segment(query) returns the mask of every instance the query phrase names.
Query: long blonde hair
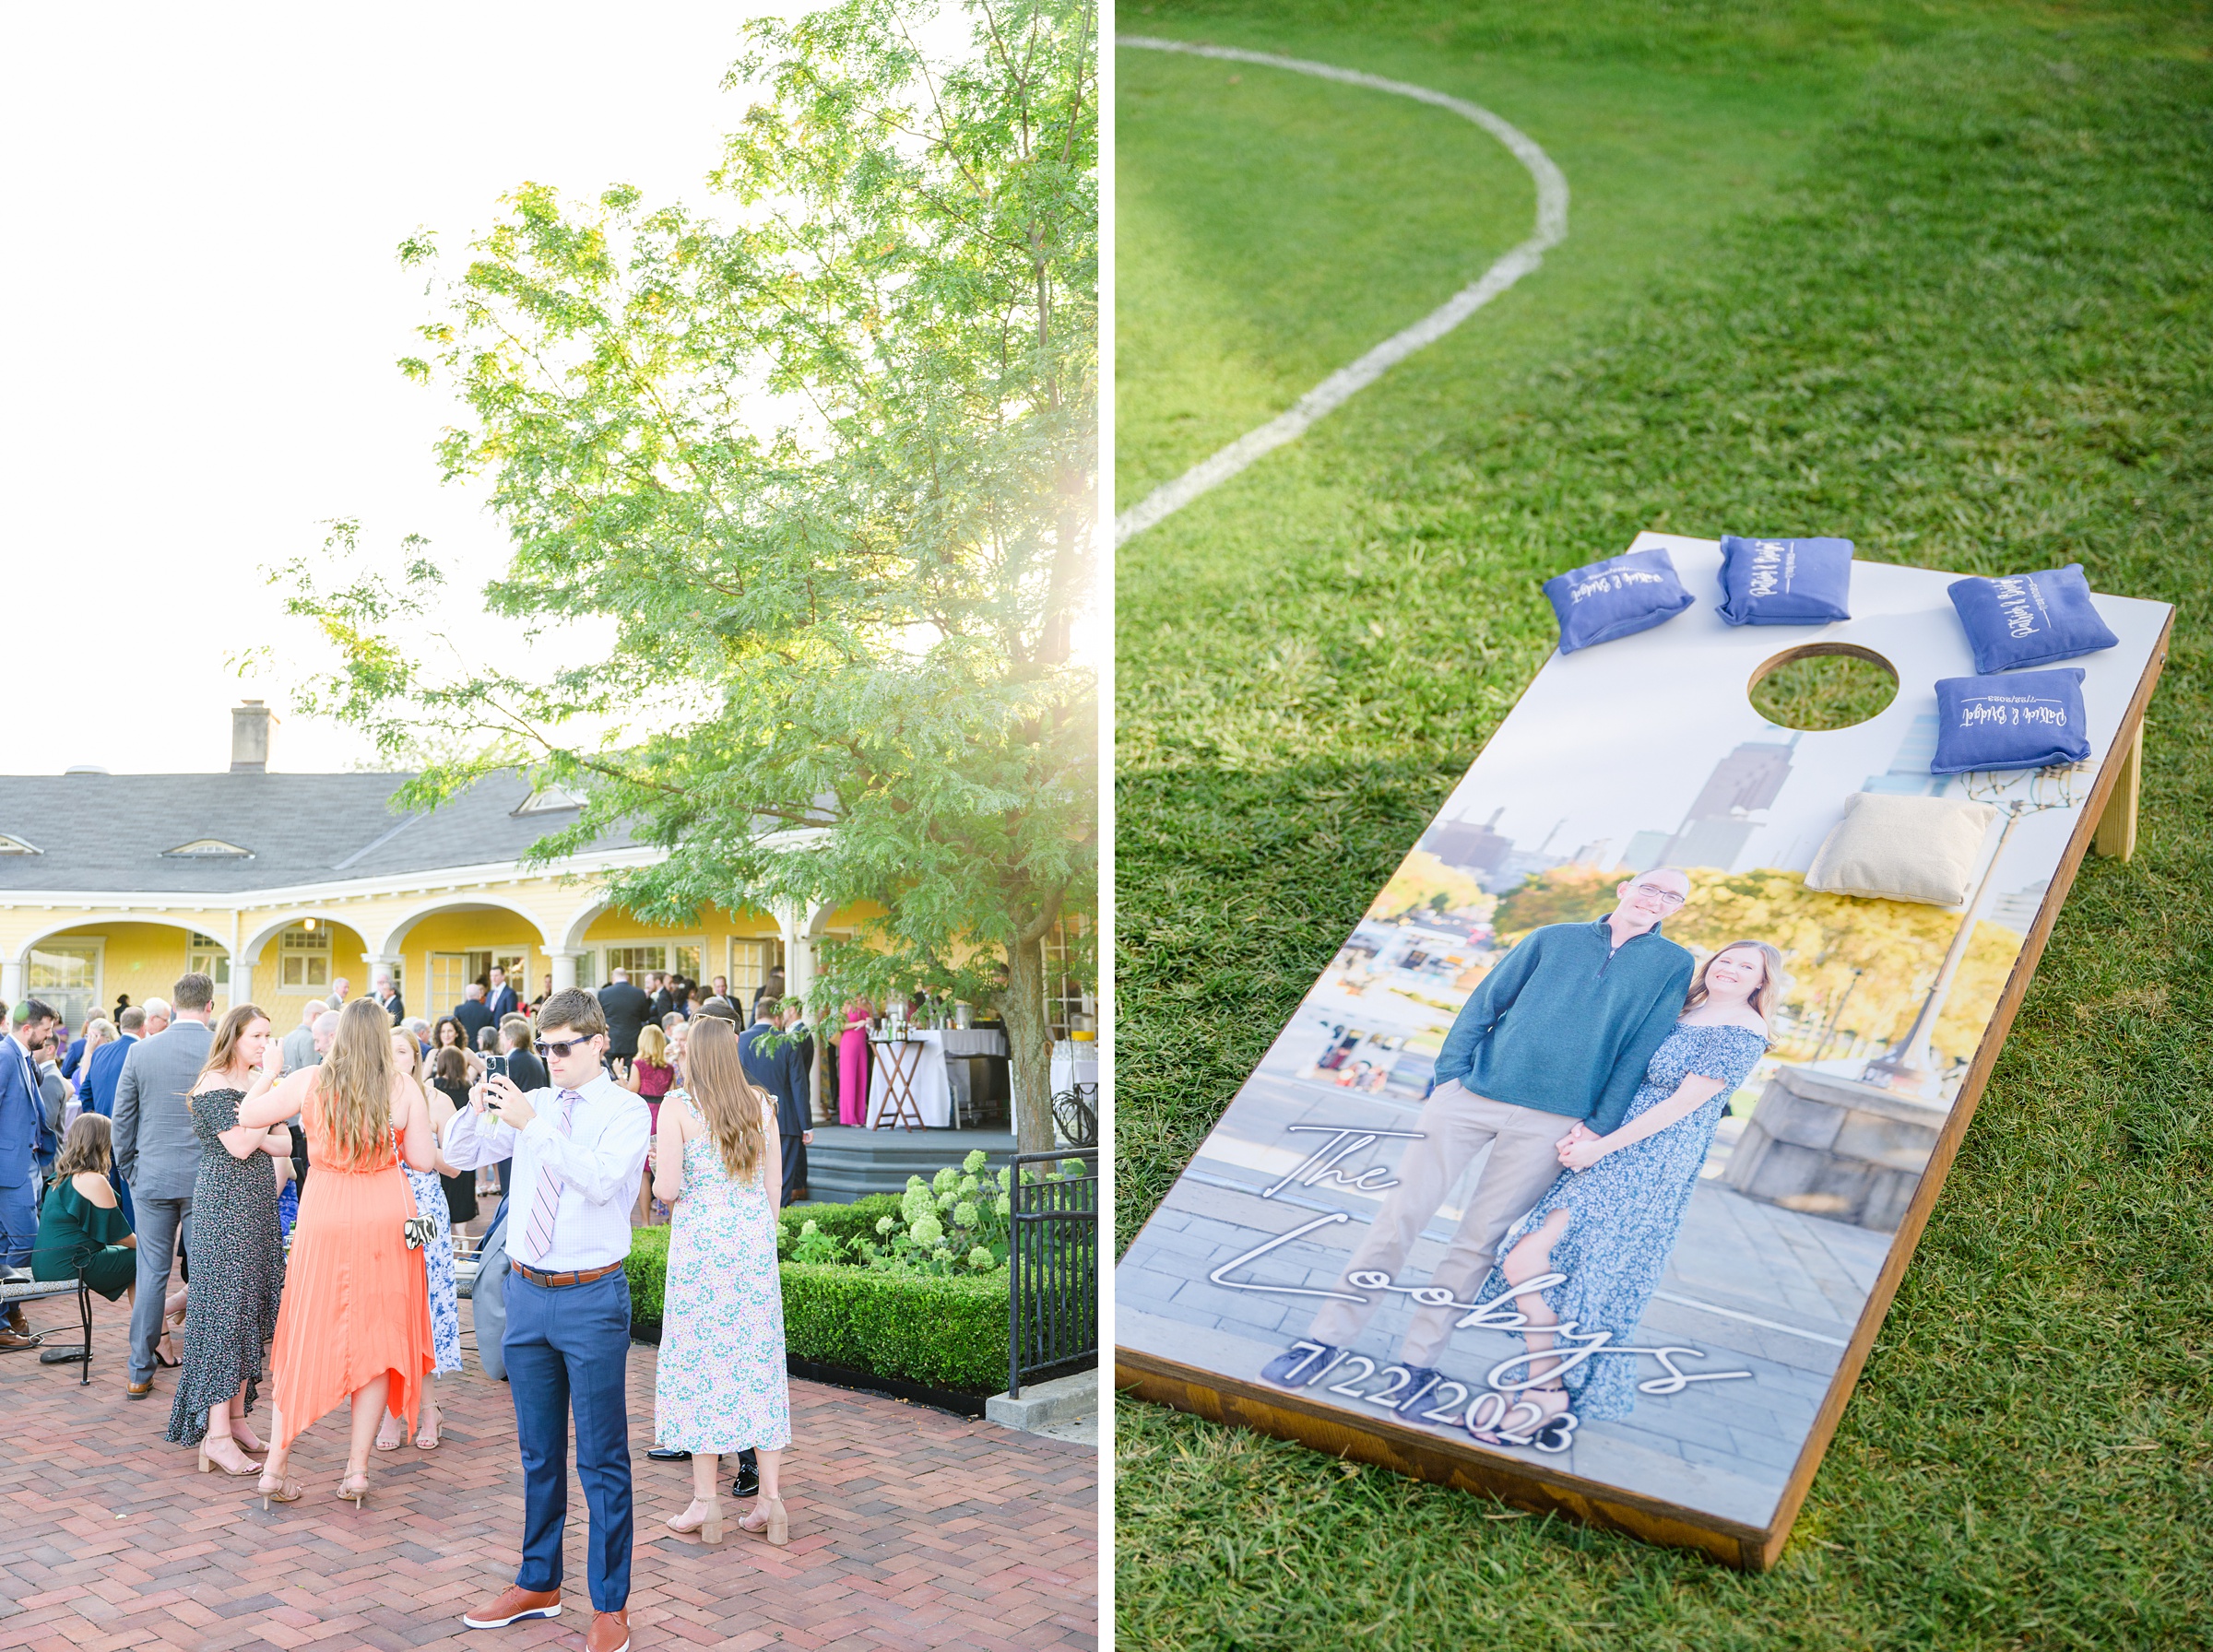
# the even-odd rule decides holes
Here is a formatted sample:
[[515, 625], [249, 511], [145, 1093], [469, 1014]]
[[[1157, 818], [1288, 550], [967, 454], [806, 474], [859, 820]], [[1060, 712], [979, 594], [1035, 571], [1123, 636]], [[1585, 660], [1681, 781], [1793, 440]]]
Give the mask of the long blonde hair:
[[327, 1055], [317, 1071], [314, 1092], [337, 1162], [363, 1166], [389, 1150], [393, 1122], [392, 1092], [396, 1058], [390, 1039], [390, 1017], [372, 997], [349, 1001], [339, 1012], [339, 1024]]
[[685, 1092], [704, 1120], [728, 1174], [740, 1181], [749, 1180], [763, 1157], [765, 1095], [745, 1076], [740, 1056], [738, 1035], [730, 1023], [711, 1016], [692, 1021], [686, 1042]]
[[662, 1028], [656, 1024], [648, 1023], [641, 1027], [638, 1037], [636, 1059], [657, 1067], [671, 1066], [668, 1054], [669, 1041]]
[[227, 1075], [237, 1056], [239, 1045], [246, 1031], [255, 1020], [268, 1020], [258, 1007], [249, 1003], [236, 1006], [226, 1013], [217, 1027], [203, 1068], [191, 1087], [195, 1092], [201, 1082], [212, 1075]]
[[1773, 1018], [1787, 995], [1791, 984], [1781, 952], [1770, 944], [1760, 940], [1742, 939], [1732, 941], [1716, 950], [1698, 965], [1685, 1002], [1686, 1013], [1706, 1002], [1710, 996], [1706, 981], [1707, 969], [1714, 960], [1729, 950], [1750, 949], [1761, 954], [1764, 978], [1747, 997], [1749, 1006], [1771, 1030]]

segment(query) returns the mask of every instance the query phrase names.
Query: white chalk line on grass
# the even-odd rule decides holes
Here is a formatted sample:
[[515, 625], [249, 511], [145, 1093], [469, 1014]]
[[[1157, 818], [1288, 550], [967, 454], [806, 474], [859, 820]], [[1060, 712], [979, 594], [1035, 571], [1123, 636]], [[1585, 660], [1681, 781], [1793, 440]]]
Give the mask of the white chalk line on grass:
[[1321, 63], [1234, 48], [1195, 44], [1155, 37], [1118, 34], [1119, 46], [1256, 64], [1407, 97], [1462, 115], [1499, 140], [1530, 172], [1537, 189], [1537, 209], [1533, 234], [1498, 258], [1482, 276], [1422, 319], [1380, 343], [1304, 395], [1291, 409], [1248, 432], [1118, 515], [1114, 529], [1118, 547], [1271, 452], [1298, 438], [1313, 424], [1405, 358], [1448, 334], [1485, 304], [1539, 266], [1544, 253], [1565, 239], [1568, 230], [1568, 188], [1563, 173], [1535, 142], [1503, 119], [1474, 103], [1433, 89]]

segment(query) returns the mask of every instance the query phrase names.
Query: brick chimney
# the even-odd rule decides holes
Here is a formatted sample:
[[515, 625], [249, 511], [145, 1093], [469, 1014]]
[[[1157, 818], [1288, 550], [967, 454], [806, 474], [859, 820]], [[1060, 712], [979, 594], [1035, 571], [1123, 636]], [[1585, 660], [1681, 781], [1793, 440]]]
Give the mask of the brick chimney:
[[271, 735], [278, 722], [262, 700], [249, 699], [232, 709], [232, 744], [230, 768], [231, 773], [266, 773], [268, 765]]

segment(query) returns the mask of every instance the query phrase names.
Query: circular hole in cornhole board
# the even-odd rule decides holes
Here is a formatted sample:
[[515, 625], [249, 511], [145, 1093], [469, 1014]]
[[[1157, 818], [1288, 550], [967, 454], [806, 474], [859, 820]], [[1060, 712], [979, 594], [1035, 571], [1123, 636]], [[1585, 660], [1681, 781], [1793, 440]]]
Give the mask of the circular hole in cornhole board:
[[1865, 647], [1845, 643], [1817, 643], [1788, 649], [1765, 661], [1753, 674], [1748, 684], [1749, 702], [1764, 716], [1781, 726], [1808, 731], [1844, 729], [1866, 722], [1885, 711], [1896, 697], [1899, 681], [1895, 667], [1880, 655]]

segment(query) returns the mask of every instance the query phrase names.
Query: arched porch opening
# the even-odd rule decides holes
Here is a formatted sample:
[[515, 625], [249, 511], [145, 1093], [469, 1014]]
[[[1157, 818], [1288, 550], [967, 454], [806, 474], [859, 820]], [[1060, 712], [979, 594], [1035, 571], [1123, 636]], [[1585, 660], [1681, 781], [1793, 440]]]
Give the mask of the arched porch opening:
[[80, 1032], [89, 1016], [115, 1017], [122, 997], [137, 1006], [150, 997], [170, 998], [180, 976], [195, 968], [213, 977], [219, 1010], [233, 1000], [230, 953], [225, 941], [170, 919], [138, 913], [75, 914], [27, 939], [8, 966], [15, 988], [7, 1001], [35, 997], [54, 1008], [73, 1032]]

